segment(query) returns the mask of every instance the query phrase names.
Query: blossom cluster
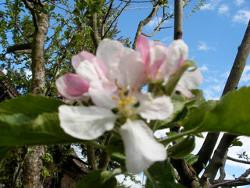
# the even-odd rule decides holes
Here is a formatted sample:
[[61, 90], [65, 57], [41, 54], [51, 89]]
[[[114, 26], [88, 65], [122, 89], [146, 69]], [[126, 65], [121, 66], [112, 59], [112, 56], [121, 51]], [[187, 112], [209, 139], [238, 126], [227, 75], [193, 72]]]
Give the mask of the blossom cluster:
[[[60, 125], [66, 133], [76, 138], [86, 140], [92, 140], [99, 137], [108, 131], [115, 130], [120, 135], [124, 145], [126, 158], [126, 167], [129, 173], [138, 173], [146, 169], [155, 162], [165, 160], [167, 156], [165, 146], [156, 141], [148, 123], [152, 120], [164, 120], [170, 117], [174, 111], [174, 107], [171, 100], [171, 96], [163, 93], [157, 93], [145, 88], [152, 83], [160, 83], [161, 87], [165, 87], [171, 79], [171, 77], [183, 67], [188, 57], [188, 46], [181, 40], [175, 40], [168, 46], [164, 46], [162, 43], [149, 40], [143, 36], [139, 36], [135, 50], [123, 46], [120, 42], [108, 39], [101, 41], [97, 50], [96, 55], [84, 51], [72, 57], [72, 63], [75, 73], [69, 73], [62, 76], [57, 79], [56, 84], [58, 90], [61, 95], [69, 100], [81, 101], [87, 98], [91, 99], [91, 104], [75, 106], [63, 105], [59, 107], [59, 113]], [[181, 76], [175, 86], [175, 90], [180, 92], [184, 97], [192, 97], [191, 90], [196, 88], [200, 84], [202, 77], [198, 69], [190, 71], [187, 69]]]

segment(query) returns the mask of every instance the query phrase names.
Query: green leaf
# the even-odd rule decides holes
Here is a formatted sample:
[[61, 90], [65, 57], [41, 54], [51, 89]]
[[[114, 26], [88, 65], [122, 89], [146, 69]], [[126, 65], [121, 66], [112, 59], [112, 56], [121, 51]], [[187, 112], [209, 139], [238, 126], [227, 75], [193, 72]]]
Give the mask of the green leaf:
[[9, 147], [0, 147], [0, 159], [5, 156], [10, 149]]
[[175, 180], [174, 172], [173, 168], [170, 164], [168, 160], [166, 160], [162, 162], [157, 162], [151, 166], [148, 170], [148, 174], [147, 175], [148, 177], [146, 183], [146, 188], [182, 188], [184, 187], [176, 183]]
[[26, 95], [28, 96], [23, 96], [19, 97], [9, 100], [3, 101], [5, 102], [0, 103], [0, 114], [15, 114], [20, 113], [28, 116], [32, 116], [33, 117], [38, 115], [38, 114], [47, 112], [48, 113], [53, 112], [57, 112], [59, 106], [63, 103], [60, 101], [55, 99], [42, 96], [30, 95]]
[[31, 95], [19, 97], [0, 103], [0, 146], [8, 146], [8, 147], [20, 145], [47, 144], [70, 143], [80, 141], [64, 133], [60, 126], [57, 112], [60, 104], [63, 104], [58, 100], [46, 97]]
[[57, 113], [44, 113], [34, 118], [29, 117], [23, 114], [0, 115], [0, 127], [1, 131], [0, 136], [0, 146], [12, 146], [23, 145], [44, 144], [49, 144], [66, 143], [79, 142], [79, 140], [75, 139], [64, 133], [64, 131], [60, 128], [59, 121]]
[[245, 87], [235, 91], [233, 91], [224, 96], [221, 100], [217, 102], [209, 101], [202, 104], [197, 108], [192, 109], [182, 123], [185, 129], [190, 129], [195, 127], [199, 127], [199, 131], [212, 131], [216, 132], [221, 131], [227, 132], [235, 134], [244, 135], [250, 136], [250, 117], [249, 113], [250, 107], [250, 99], [249, 101], [250, 93], [250, 87]]
[[188, 136], [178, 143], [167, 149], [168, 155], [170, 157], [177, 159], [184, 158], [184, 157], [192, 152], [195, 146], [195, 137], [193, 136]]
[[78, 183], [76, 187], [77, 188], [115, 188], [117, 184], [116, 178], [115, 177], [116, 173], [113, 173], [109, 171], [98, 171], [100, 170], [91, 172], [81, 179]]

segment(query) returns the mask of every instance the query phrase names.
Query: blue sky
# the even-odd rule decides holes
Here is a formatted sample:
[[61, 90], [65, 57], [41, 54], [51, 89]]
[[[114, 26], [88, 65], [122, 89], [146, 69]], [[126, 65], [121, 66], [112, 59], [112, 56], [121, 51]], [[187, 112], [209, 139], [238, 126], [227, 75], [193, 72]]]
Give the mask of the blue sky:
[[[194, 60], [200, 68], [205, 78], [201, 87], [207, 99], [218, 99], [220, 96], [236, 55], [237, 49], [240, 44], [247, 26], [247, 23], [250, 18], [250, 0], [207, 0], [198, 12], [191, 14], [191, 10], [195, 5], [196, 1], [193, 0], [189, 6], [184, 11], [184, 23], [183, 27], [184, 33], [184, 41], [189, 45], [189, 58]], [[133, 41], [137, 26], [140, 20], [147, 16], [152, 7], [150, 4], [144, 3], [137, 3], [126, 9], [125, 13], [120, 17], [118, 25], [121, 31], [120, 35], [129, 38]], [[172, 27], [158, 33], [153, 37], [151, 39], [159, 40], [167, 45], [172, 41], [173, 35], [173, 21], [169, 20], [164, 26]], [[227, 178], [233, 179], [233, 175], [238, 176], [246, 170], [250, 165], [243, 165], [229, 161], [226, 166]], [[237, 154], [250, 149], [250, 139], [242, 136], [243, 147], [234, 147], [229, 150], [229, 155], [237, 158]], [[248, 58], [247, 64], [239, 86], [250, 85], [250, 58]], [[149, 33], [158, 21], [160, 17], [160, 13], [142, 30], [146, 33]], [[200, 146], [204, 140], [198, 138], [197, 145]], [[172, 5], [170, 5], [169, 11], [172, 11]], [[197, 147], [194, 152], [194, 153], [198, 151], [199, 147]]]

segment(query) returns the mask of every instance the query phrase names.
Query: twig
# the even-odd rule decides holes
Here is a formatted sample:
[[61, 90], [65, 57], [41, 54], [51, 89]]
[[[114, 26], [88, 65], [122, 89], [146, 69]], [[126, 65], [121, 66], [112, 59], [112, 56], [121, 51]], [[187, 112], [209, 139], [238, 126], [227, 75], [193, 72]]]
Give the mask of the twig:
[[235, 162], [246, 164], [250, 164], [250, 161], [247, 161], [238, 159], [228, 156], [227, 155], [227, 159]]
[[156, 14], [160, 6], [160, 1], [157, 1], [153, 6], [152, 10], [151, 11], [147, 17], [139, 22], [136, 33], [133, 44], [133, 48], [137, 47], [136, 46], [136, 43], [137, 39], [141, 33], [144, 26], [148, 24]]

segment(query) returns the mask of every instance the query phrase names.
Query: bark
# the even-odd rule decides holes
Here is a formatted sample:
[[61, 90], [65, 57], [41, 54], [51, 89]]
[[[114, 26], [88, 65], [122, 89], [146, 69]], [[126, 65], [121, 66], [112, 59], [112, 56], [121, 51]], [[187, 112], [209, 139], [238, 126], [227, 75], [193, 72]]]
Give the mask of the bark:
[[[229, 76], [225, 85], [222, 96], [229, 92], [230, 91], [236, 89], [237, 87], [243, 72], [246, 62], [248, 56], [250, 51], [250, 22], [249, 20], [248, 24], [244, 37], [239, 48], [238, 47], [238, 52], [234, 61], [234, 63]], [[203, 165], [206, 165], [212, 154], [219, 135], [219, 133], [208, 133], [208, 134], [198, 154], [198, 161], [193, 165], [198, 175], [198, 173], [200, 173], [203, 168]], [[229, 134], [228, 134], [224, 136], [229, 136], [229, 138], [223, 140], [233, 140]]]
[[[31, 66], [32, 74], [32, 93], [37, 94], [43, 95], [45, 87], [45, 77], [44, 54], [44, 45], [49, 25], [49, 16], [43, 5], [40, 1], [33, 1], [23, 0], [25, 5], [30, 11], [32, 15], [34, 27], [35, 27], [35, 31], [33, 36], [32, 49], [32, 62]], [[24, 165], [24, 179], [23, 186], [26, 188], [43, 188], [43, 183], [41, 179], [41, 173], [43, 166], [42, 157], [45, 153], [45, 146], [33, 146], [28, 149], [28, 152], [25, 158]]]
[[182, 30], [183, 20], [183, 0], [175, 0], [175, 5], [173, 6], [175, 6], [174, 10], [175, 8], [174, 15], [174, 40], [181, 39], [183, 34]]

